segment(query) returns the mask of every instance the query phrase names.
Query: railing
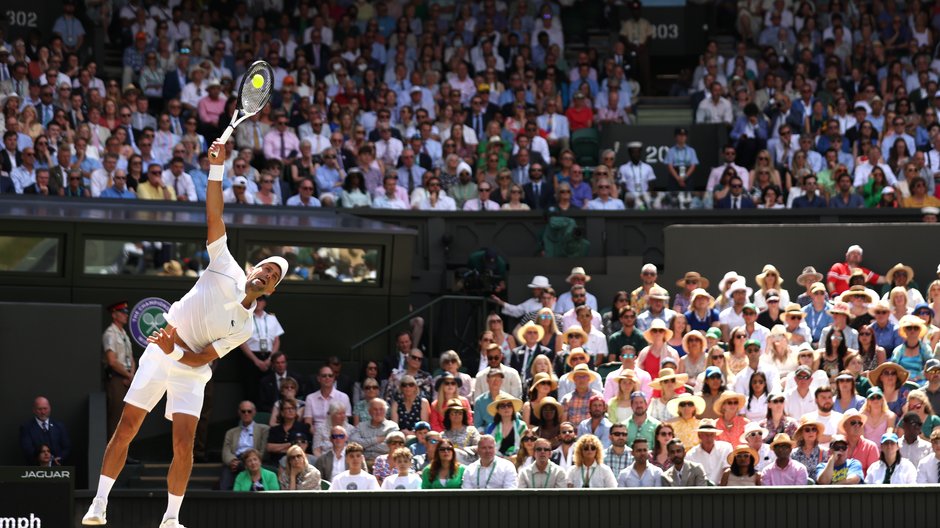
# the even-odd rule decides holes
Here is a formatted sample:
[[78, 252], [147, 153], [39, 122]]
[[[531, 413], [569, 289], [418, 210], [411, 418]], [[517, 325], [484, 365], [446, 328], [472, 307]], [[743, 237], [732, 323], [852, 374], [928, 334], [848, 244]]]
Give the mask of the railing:
[[[488, 313], [489, 300], [482, 296], [454, 295], [442, 295], [391, 323], [352, 345], [349, 358], [356, 361], [361, 365], [363, 360], [366, 347], [382, 337], [389, 341], [383, 345], [386, 351], [390, 350], [394, 343], [390, 342], [393, 337], [391, 333], [400, 329], [411, 329], [411, 321], [417, 317], [424, 317], [423, 332], [427, 337], [427, 360], [431, 360], [431, 353], [436, 357], [442, 350], [453, 349], [459, 352], [470, 346], [475, 347], [477, 335]], [[444, 313], [444, 307], [452, 309]]]

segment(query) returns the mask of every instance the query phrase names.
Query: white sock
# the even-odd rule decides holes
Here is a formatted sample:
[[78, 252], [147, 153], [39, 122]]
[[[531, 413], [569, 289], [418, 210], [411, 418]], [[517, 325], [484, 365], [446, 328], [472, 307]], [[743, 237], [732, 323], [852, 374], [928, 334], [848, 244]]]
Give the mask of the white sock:
[[184, 496], [178, 496], [168, 493], [168, 502], [167, 509], [165, 513], [161, 522], [165, 521], [169, 519], [179, 519], [179, 512]]
[[107, 500], [111, 490], [116, 480], [104, 475], [100, 475], [96, 498], [101, 498]]

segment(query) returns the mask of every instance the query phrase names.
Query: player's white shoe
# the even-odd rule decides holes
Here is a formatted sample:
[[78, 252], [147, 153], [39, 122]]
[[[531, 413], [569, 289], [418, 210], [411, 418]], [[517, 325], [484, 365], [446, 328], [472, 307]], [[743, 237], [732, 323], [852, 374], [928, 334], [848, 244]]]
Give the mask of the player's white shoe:
[[164, 520], [161, 524], [159, 528], [186, 528], [176, 520], [178, 519], [171, 519], [173, 518]]
[[106, 518], [107, 499], [96, 497], [93, 500], [87, 512], [82, 519], [82, 525], [104, 525], [107, 523]]

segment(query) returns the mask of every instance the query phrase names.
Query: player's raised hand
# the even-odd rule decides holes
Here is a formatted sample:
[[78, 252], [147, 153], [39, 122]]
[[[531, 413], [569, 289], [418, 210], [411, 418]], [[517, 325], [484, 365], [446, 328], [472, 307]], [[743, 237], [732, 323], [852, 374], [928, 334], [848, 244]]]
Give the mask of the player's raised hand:
[[217, 140], [208, 148], [209, 161], [211, 165], [223, 165], [227, 158], [226, 155], [225, 144]]
[[176, 329], [172, 327], [168, 332], [165, 327], [155, 332], [147, 338], [148, 342], [151, 343], [157, 344], [164, 353], [168, 355], [174, 352], [175, 346], [175, 341]]

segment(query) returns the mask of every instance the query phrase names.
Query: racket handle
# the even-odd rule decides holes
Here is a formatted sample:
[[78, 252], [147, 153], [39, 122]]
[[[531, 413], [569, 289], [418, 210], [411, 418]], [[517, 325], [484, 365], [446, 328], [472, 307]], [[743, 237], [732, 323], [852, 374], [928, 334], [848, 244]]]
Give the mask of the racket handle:
[[219, 137], [217, 141], [223, 144], [227, 143], [233, 133], [235, 129], [230, 123], [221, 136]]

